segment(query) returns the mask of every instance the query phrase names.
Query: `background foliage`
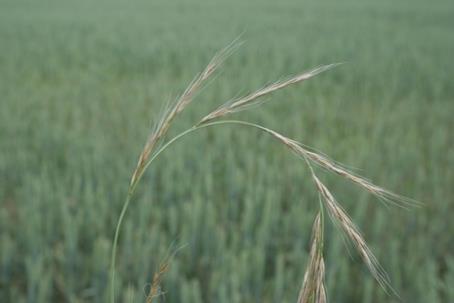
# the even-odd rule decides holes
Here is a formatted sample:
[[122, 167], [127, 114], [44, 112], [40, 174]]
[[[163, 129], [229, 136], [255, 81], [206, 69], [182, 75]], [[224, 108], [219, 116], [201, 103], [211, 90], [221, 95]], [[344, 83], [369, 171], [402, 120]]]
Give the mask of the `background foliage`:
[[[267, 106], [236, 116], [262, 123], [324, 152], [342, 162], [359, 169], [378, 184], [426, 203], [424, 208], [408, 211], [385, 207], [353, 186], [326, 174], [324, 179], [362, 230], [405, 302], [454, 302], [453, 210], [454, 206], [454, 85], [452, 80], [454, 41], [454, 6], [452, 1], [250, 1], [201, 1], [47, 2], [0, 2], [0, 302], [104, 302], [107, 292], [109, 258], [114, 228], [138, 154], [149, 131], [151, 117], [158, 117], [164, 103], [174, 98], [217, 51], [243, 31], [246, 43], [227, 63], [219, 77], [199, 97], [171, 131], [174, 135], [226, 100], [273, 80], [321, 64], [344, 61], [349, 63], [301, 85], [274, 94]], [[317, 208], [317, 196], [304, 165], [271, 139], [256, 132], [235, 127], [204, 130], [173, 146], [148, 172], [127, 215], [120, 240], [118, 264], [120, 302], [145, 302], [144, 288], [171, 246], [187, 244], [172, 261], [164, 282], [165, 302], [295, 302], [307, 260], [311, 224]], [[328, 295], [332, 302], [394, 302], [375, 283], [355, 254], [351, 258], [341, 238], [328, 225], [326, 250]]]

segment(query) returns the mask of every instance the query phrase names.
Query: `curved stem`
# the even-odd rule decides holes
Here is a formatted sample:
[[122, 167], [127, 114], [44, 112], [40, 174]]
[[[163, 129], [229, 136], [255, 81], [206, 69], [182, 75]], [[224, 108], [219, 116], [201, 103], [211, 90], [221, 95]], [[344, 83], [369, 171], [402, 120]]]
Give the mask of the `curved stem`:
[[187, 135], [197, 130], [208, 127], [219, 125], [229, 124], [233, 124], [247, 126], [255, 128], [267, 133], [272, 133], [271, 130], [257, 124], [238, 120], [224, 120], [222, 121], [218, 121], [194, 126], [191, 128], [181, 133], [174, 137], [161, 147], [150, 159], [145, 165], [143, 169], [142, 168], [142, 173], [138, 176], [135, 183], [131, 184], [132, 192], [134, 192], [136, 186], [145, 172], [148, 166], [165, 150], [172, 144]]
[[158, 151], [157, 150], [145, 165], [140, 174], [136, 179], [136, 181], [130, 184], [125, 202], [124, 203], [116, 226], [112, 248], [110, 273], [111, 277], [110, 285], [111, 289], [111, 303], [115, 303], [115, 267], [118, 241], [122, 223], [137, 185], [141, 179], [146, 170], [157, 157], [171, 145], [180, 139], [193, 132], [203, 128], [219, 125], [231, 124], [247, 126], [258, 129], [268, 134], [272, 134], [272, 131], [260, 125], [248, 122], [236, 120], [224, 120], [222, 121], [212, 122], [195, 126], [177, 135], [164, 144]]

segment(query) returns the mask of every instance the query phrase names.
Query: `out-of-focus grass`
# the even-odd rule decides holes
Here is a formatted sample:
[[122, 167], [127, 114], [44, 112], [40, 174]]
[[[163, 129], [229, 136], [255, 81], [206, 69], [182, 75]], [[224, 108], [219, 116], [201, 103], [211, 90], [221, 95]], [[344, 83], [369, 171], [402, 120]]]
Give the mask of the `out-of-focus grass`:
[[[222, 73], [199, 97], [171, 132], [176, 133], [231, 97], [256, 88], [269, 81], [324, 63], [346, 61], [350, 63], [301, 85], [272, 95], [273, 101], [258, 110], [236, 115], [264, 124], [316, 148], [349, 165], [364, 169], [360, 172], [381, 185], [426, 203], [424, 208], [413, 210], [386, 209], [370, 196], [326, 175], [328, 184], [355, 219], [390, 276], [393, 284], [406, 302], [453, 302], [454, 260], [452, 253], [454, 178], [454, 85], [452, 81], [454, 41], [454, 5], [449, 1], [437, 1], [437, 5], [421, 1], [278, 1], [96, 2], [1, 2], [0, 7], [0, 302], [103, 302], [107, 293], [109, 258], [114, 227], [135, 164], [153, 117], [157, 117], [164, 103], [175, 97], [210, 58], [212, 54], [242, 32], [247, 43], [228, 61]], [[172, 147], [148, 172], [127, 215], [120, 240], [118, 262], [118, 291], [125, 300], [146, 301], [144, 288], [172, 243], [189, 245], [177, 254], [164, 280], [165, 302], [295, 302], [307, 259], [311, 224], [317, 208], [317, 197], [304, 166], [266, 136], [234, 127], [204, 130]], [[332, 302], [379, 302], [394, 301], [380, 290], [355, 255], [351, 259], [341, 239], [328, 227], [326, 236], [327, 288]]]

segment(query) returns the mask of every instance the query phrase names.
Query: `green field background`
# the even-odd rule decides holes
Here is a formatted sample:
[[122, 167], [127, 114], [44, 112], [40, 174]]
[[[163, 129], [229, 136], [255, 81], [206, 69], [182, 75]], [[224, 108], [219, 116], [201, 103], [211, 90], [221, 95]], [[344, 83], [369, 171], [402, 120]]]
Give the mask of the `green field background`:
[[[385, 187], [425, 203], [423, 207], [407, 210], [386, 206], [353, 185], [320, 170], [318, 174], [352, 216], [388, 274], [401, 299], [385, 294], [327, 219], [325, 252], [327, 289], [330, 302], [454, 302], [454, 1], [239, 1], [148, 1], [0, 1], [0, 302], [106, 302], [108, 295], [108, 269], [114, 228], [127, 191], [128, 182], [150, 128], [167, 102], [175, 99], [215, 53], [242, 33], [243, 46], [228, 60], [222, 70], [174, 124], [169, 135], [176, 135], [225, 101], [271, 82], [321, 64], [341, 62], [345, 64], [309, 81], [269, 96], [264, 106], [233, 116], [268, 126], [329, 155]], [[220, 303], [277, 302], [296, 303], [307, 260], [311, 228], [318, 206], [317, 194], [304, 163], [266, 135], [234, 125], [200, 130], [169, 148], [148, 170], [128, 211], [119, 240], [117, 302], [144, 302], [147, 288], [158, 265], [174, 247], [180, 247], [164, 277], [162, 302], [177, 303], [215, 302]]]

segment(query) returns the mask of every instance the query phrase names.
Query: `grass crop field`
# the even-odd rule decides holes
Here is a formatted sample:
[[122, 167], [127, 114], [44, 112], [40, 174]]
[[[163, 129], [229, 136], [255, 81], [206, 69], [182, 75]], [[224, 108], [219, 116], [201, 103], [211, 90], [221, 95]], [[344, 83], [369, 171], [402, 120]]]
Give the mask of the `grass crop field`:
[[[422, 202], [424, 207], [407, 210], [385, 206], [369, 194], [323, 171], [318, 173], [359, 226], [402, 299], [387, 295], [375, 282], [355, 252], [350, 249], [328, 221], [325, 225], [326, 289], [330, 302], [454, 302], [454, 78], [454, 3], [450, 1], [298, 1], [294, 0], [272, 1], [162, 1], [0, 1], [0, 302], [106, 302], [109, 294], [109, 264], [115, 226], [128, 189], [128, 183], [151, 126], [167, 102], [176, 98], [216, 52], [241, 34], [246, 43], [228, 59], [219, 75], [204, 89], [170, 129], [170, 136], [177, 134], [226, 101], [274, 81], [321, 64], [348, 62], [308, 81], [265, 97], [269, 102], [251, 111], [237, 114], [233, 117], [263, 124], [330, 155], [384, 187]], [[147, 171], [127, 212], [119, 240], [117, 263], [117, 302], [143, 302], [157, 266], [176, 247], [180, 247], [163, 279], [161, 302], [211, 303], [296, 302], [308, 259], [312, 223], [318, 208], [318, 195], [305, 165], [274, 140], [258, 132], [236, 126], [221, 126], [198, 131], [173, 145]]]

